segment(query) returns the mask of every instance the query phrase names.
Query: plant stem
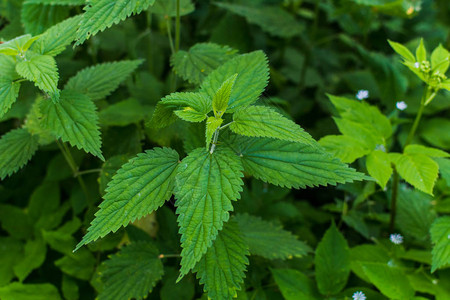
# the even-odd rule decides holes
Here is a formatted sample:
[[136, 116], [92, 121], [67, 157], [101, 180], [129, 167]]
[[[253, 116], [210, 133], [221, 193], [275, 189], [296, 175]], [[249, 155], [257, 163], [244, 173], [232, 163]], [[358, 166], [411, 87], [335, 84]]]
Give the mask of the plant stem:
[[[433, 93], [429, 98], [428, 95], [429, 91], [428, 87], [426, 87], [422, 96], [420, 106], [416, 116], [413, 124], [408, 134], [407, 138], [403, 147], [402, 152], [412, 141], [416, 132], [422, 116], [425, 107], [427, 103], [428, 103], [434, 98], [436, 93]], [[391, 234], [394, 231], [396, 214], [397, 199], [398, 195], [399, 175], [394, 165], [393, 172], [393, 177], [391, 195], [391, 200], [390, 219], [389, 226]]]
[[217, 129], [214, 133], [214, 135], [211, 148], [210, 153], [211, 154], [213, 154], [214, 150], [215, 150], [216, 144], [218, 140], [219, 134], [219, 130], [221, 129]]
[[182, 256], [179, 254], [161, 254], [157, 257], [160, 259], [165, 258], [178, 258]]
[[174, 53], [175, 55], [175, 50], [173, 41], [172, 37], [171, 26], [171, 19], [170, 17], [166, 17], [166, 22], [167, 32], [169, 40], [170, 48], [173, 56]]
[[74, 175], [74, 177], [77, 177], [81, 175], [93, 173], [98, 173], [102, 171], [102, 169], [89, 169], [91, 170], [77, 171]]
[[73, 157], [70, 152], [70, 150], [67, 146], [66, 144], [62, 143], [57, 140], [56, 142], [61, 151], [69, 166], [72, 170], [74, 177], [76, 177], [85, 195], [86, 199], [87, 202], [90, 207], [93, 205], [90, 200], [89, 194], [87, 188], [83, 179], [81, 176], [75, 176], [78, 172], [78, 166], [77, 166]]
[[175, 52], [178, 52], [180, 47], [180, 0], [177, 0], [176, 3], [176, 19], [175, 38]]

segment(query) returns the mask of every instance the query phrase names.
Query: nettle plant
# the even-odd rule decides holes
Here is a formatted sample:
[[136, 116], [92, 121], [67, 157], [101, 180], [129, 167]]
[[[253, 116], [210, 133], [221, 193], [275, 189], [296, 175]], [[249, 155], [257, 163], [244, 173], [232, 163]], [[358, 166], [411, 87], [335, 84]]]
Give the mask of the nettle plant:
[[[268, 83], [269, 71], [267, 58], [262, 51], [239, 55], [227, 48], [211, 44], [198, 44], [188, 52], [181, 51], [174, 53], [173, 62], [175, 71], [200, 87], [196, 92], [173, 93], [163, 98], [158, 104], [148, 126], [162, 128], [179, 119], [197, 124], [201, 132], [200, 138], [194, 134], [190, 137], [190, 150], [182, 160], [178, 152], [169, 148], [155, 148], [139, 154], [121, 166], [108, 185], [99, 209], [82, 240], [75, 249], [90, 259], [90, 255], [80, 248], [153, 212], [174, 196], [181, 243], [181, 267], [178, 281], [191, 271], [195, 272], [209, 297], [213, 299], [231, 299], [241, 287], [249, 255], [255, 254], [272, 259], [283, 259], [304, 255], [312, 249], [288, 232], [250, 215], [236, 215], [230, 218], [233, 202], [239, 199], [244, 183], [244, 174], [281, 187], [296, 188], [351, 182], [365, 177], [329, 154], [297, 124], [268, 106], [255, 104]], [[1, 87], [1, 115], [5, 115], [16, 100], [22, 83], [27, 80], [33, 82], [44, 94], [35, 101], [22, 127], [5, 134], [0, 141], [0, 174], [2, 179], [16, 172], [28, 162], [39, 147], [56, 142], [74, 173], [79, 171], [67, 143], [103, 160], [97, 108], [94, 102], [109, 95], [142, 61], [124, 61], [97, 65], [85, 69], [69, 79], [62, 90], [58, 89], [59, 74], [54, 56], [60, 53], [75, 39], [78, 46], [91, 36], [130, 15], [149, 7], [154, 1], [123, 1], [109, 7], [109, 1], [99, 1], [88, 4], [85, 14], [65, 20], [37, 36], [27, 34], [0, 44]], [[100, 299], [145, 298], [163, 274], [162, 259], [174, 255], [161, 254], [152, 242], [137, 242], [125, 247], [102, 266], [101, 277], [104, 286], [100, 293]], [[214, 61], [215, 68], [197, 70], [188, 60], [198, 50], [216, 53], [218, 60]], [[67, 243], [55, 247], [67, 255]], [[85, 182], [78, 176], [81, 187], [86, 192]], [[18, 290], [23, 286], [9, 286]], [[25, 278], [32, 268], [20, 278]], [[79, 224], [73, 224], [75, 231]]]

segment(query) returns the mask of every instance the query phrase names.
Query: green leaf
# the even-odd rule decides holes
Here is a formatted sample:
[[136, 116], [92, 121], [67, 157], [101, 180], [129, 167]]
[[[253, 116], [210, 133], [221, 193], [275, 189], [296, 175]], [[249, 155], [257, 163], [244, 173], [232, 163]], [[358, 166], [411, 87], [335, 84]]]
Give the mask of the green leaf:
[[206, 134], [205, 132], [206, 138], [206, 148], [209, 149], [210, 144], [213, 137], [213, 135], [218, 128], [220, 127], [223, 122], [223, 119], [214, 117], [209, 117], [206, 122]]
[[324, 235], [316, 249], [315, 258], [315, 262], [316, 278], [319, 290], [324, 295], [331, 295], [336, 294], [344, 288], [350, 274], [350, 251], [347, 242], [342, 234], [339, 232], [334, 223], [333, 223]]
[[384, 189], [391, 176], [393, 172], [388, 154], [380, 150], [374, 150], [367, 156], [366, 161], [366, 167], [369, 174], [371, 176], [375, 179], [380, 186]]
[[228, 104], [233, 86], [236, 80], [237, 74], [234, 74], [224, 82], [223, 83], [214, 96], [212, 101], [212, 105], [214, 113], [215, 116], [219, 118], [224, 114], [228, 106]]
[[[171, 64], [176, 74], [194, 84], [199, 84], [214, 70], [235, 56], [237, 51], [227, 46], [223, 46], [211, 43], [197, 43], [187, 51], [180, 50], [176, 54], [172, 56]], [[154, 7], [156, 7], [156, 2]]]
[[320, 299], [320, 296], [315, 285], [314, 281], [312, 280], [304, 274], [296, 270], [292, 269], [271, 269], [272, 274], [277, 284], [280, 289], [284, 299], [289, 300], [296, 300], [300, 299], [307, 300], [315, 300]]
[[[2, 71], [0, 75], [0, 78], [4, 78], [11, 79], [11, 80], [19, 78], [19, 76], [16, 71], [15, 69], [16, 63], [16, 59], [11, 56], [5, 54], [1, 54], [1, 49], [0, 51], [0, 68]], [[0, 46], [6, 44], [4, 43], [0, 45]]]
[[131, 299], [131, 298], [140, 300], [146, 298], [156, 284], [161, 278], [164, 272], [161, 260], [158, 258], [159, 254], [158, 249], [148, 242], [135, 242], [123, 248], [119, 252], [104, 262], [101, 268], [101, 276], [100, 278], [104, 285], [102, 290], [99, 295], [99, 300]]
[[61, 289], [64, 299], [69, 300], [78, 300], [79, 298], [79, 288], [77, 283], [76, 280], [64, 274], [62, 278]]
[[47, 55], [41, 55], [27, 51], [27, 59], [20, 62], [16, 64], [16, 70], [19, 75], [35, 83], [36, 86], [43, 91], [53, 96], [59, 94], [59, 91], [57, 87], [58, 83], [59, 77], [58, 71], [55, 59], [51, 56]]
[[444, 149], [450, 149], [450, 120], [447, 118], [434, 117], [428, 120], [427, 120], [421, 124], [420, 129], [420, 136], [427, 142], [433, 146]]
[[54, 262], [55, 266], [61, 269], [62, 272], [76, 278], [83, 280], [89, 280], [92, 276], [96, 263], [96, 259], [90, 251], [86, 249], [82, 249], [75, 253], [69, 253]]
[[75, 45], [77, 46], [83, 43], [92, 36], [110, 27], [114, 24], [117, 24], [134, 14], [138, 14], [144, 10], [148, 9], [152, 5], [154, 4], [155, 0], [120, 0], [116, 1], [104, 0], [99, 0], [94, 2], [90, 2], [84, 7], [85, 12], [79, 28], [77, 32], [77, 41]]
[[10, 55], [15, 56], [28, 50], [31, 46], [39, 37], [39, 36], [34, 37], [33, 38], [31, 34], [25, 34], [27, 35], [22, 35], [11, 40], [4, 42], [0, 45], [0, 54]]
[[405, 273], [399, 268], [390, 266], [386, 263], [373, 263], [367, 262], [362, 264], [363, 269], [366, 275], [369, 279], [371, 283], [375, 285], [383, 294], [391, 299], [411, 299], [414, 295], [414, 291], [409, 282], [407, 278]]
[[240, 55], [230, 60], [212, 72], [203, 82], [201, 86], [201, 91], [204, 92], [212, 99], [216, 93], [216, 92], [226, 80], [235, 74], [238, 74], [230, 96], [227, 113], [231, 113], [239, 109], [247, 106], [255, 102], [264, 90], [267, 84], [269, 76], [269, 69], [266, 55], [261, 51], [256, 51], [246, 54]]
[[14, 272], [21, 282], [35, 269], [41, 266], [44, 262], [46, 255], [47, 249], [45, 244], [42, 239], [37, 239], [33, 240], [27, 240], [24, 250], [24, 258], [13, 267]]
[[370, 280], [365, 273], [363, 267], [363, 263], [368, 262], [374, 262], [386, 264], [392, 259], [389, 254], [384, 247], [380, 245], [366, 244], [362, 244], [355, 247], [351, 248], [350, 252], [351, 262], [351, 268], [352, 272], [365, 281], [370, 282]]
[[433, 196], [433, 190], [435, 182], [438, 176], [438, 172], [439, 168], [437, 163], [429, 157], [423, 154], [396, 154], [391, 153], [390, 156], [395, 165], [397, 170], [402, 178], [409, 183], [418, 189]]
[[227, 3], [214, 3], [220, 7], [226, 9], [238, 15], [246, 18], [248, 22], [260, 26], [263, 30], [272, 35], [285, 38], [290, 38], [300, 34], [303, 30], [303, 26], [289, 13], [278, 6], [245, 6], [237, 4]]
[[49, 28], [54, 25], [66, 19], [69, 14], [70, 8], [65, 6], [55, 6], [29, 3], [25, 1], [22, 6], [21, 15], [21, 21], [24, 27], [26, 32], [35, 35], [41, 34]]
[[174, 109], [165, 105], [161, 102], [158, 102], [156, 106], [151, 119], [146, 124], [147, 127], [154, 128], [163, 128], [168, 126], [174, 123], [178, 120], [177, 115], [174, 114]]
[[435, 161], [437, 162], [439, 166], [439, 170], [442, 178], [447, 182], [447, 186], [450, 186], [450, 159], [440, 158], [436, 158]]
[[340, 183], [351, 182], [354, 180], [363, 180], [365, 176], [342, 163], [337, 159], [332, 157], [326, 152], [318, 147], [313, 147], [309, 145], [271, 139], [259, 138], [237, 138], [232, 145], [236, 153], [240, 156], [246, 172], [263, 181], [283, 187], [292, 188], [301, 188]]
[[[41, 120], [43, 117], [40, 107], [42, 102], [45, 101], [42, 97], [38, 97], [34, 102], [26, 117], [24, 126], [31, 134], [39, 137], [39, 145], [47, 145], [55, 141], [54, 135], [48, 130], [42, 127]], [[70, 170], [70, 175], [72, 172]]]
[[434, 74], [438, 74], [445, 75], [449, 67], [450, 61], [450, 55], [448, 51], [440, 44], [439, 46], [434, 49], [431, 55], [431, 61], [432, 73]]
[[17, 239], [10, 237], [6, 237], [2, 236], [0, 239], [0, 245], [2, 245], [0, 248], [0, 286], [7, 285], [15, 276], [13, 271], [13, 267], [23, 259], [23, 247], [22, 243]]
[[110, 126], [124, 126], [135, 123], [138, 123], [143, 120], [145, 116], [143, 107], [138, 100], [132, 98], [127, 100], [121, 101], [113, 104], [100, 111], [99, 116], [100, 124]]
[[15, 83], [12, 79], [5, 77], [0, 77], [0, 118], [4, 116], [8, 111], [16, 100], [18, 96], [20, 88], [20, 83]]
[[16, 206], [5, 204], [0, 204], [0, 219], [1, 227], [11, 236], [15, 238], [22, 239], [31, 239], [33, 235], [33, 225], [25, 213], [23, 209]]
[[417, 190], [411, 189], [407, 189], [404, 185], [400, 185], [398, 195], [396, 225], [404, 235], [410, 238], [413, 237], [419, 241], [424, 242], [429, 242], [429, 230], [436, 217], [436, 213], [433, 206], [432, 202], [434, 198]]
[[411, 155], [418, 154], [422, 154], [427, 156], [436, 158], [445, 157], [450, 157], [450, 155], [446, 152], [439, 149], [424, 146], [420, 145], [412, 144], [414, 145], [409, 145], [404, 149], [404, 153], [407, 154], [413, 154]]
[[3, 300], [61, 300], [60, 296], [56, 287], [52, 285], [47, 283], [43, 284], [25, 284], [14, 282], [8, 285], [0, 287], [0, 298]]
[[302, 257], [312, 250], [311, 248], [288, 231], [284, 230], [280, 226], [276, 226], [269, 222], [265, 221], [258, 217], [245, 214], [239, 214], [234, 217], [234, 219], [239, 225], [241, 231], [252, 255], [258, 255], [268, 259], [289, 259], [295, 257]]
[[423, 40], [423, 38], [421, 38], [419, 46], [416, 49], [416, 58], [418, 62], [423, 62], [427, 60], [426, 49]]
[[432, 267], [431, 272], [435, 272], [438, 268], [447, 267], [450, 263], [450, 245], [449, 241], [450, 231], [450, 216], [446, 216], [437, 219], [432, 225], [430, 230], [432, 243], [433, 243], [432, 256]]
[[[127, 78], [142, 62], [142, 60], [137, 60], [129, 61], [125, 60], [123, 61], [99, 64], [82, 70], [75, 75], [74, 77], [70, 78], [65, 87], [65, 89], [74, 90], [87, 96], [95, 101], [105, 98], [118, 88], [119, 84]], [[117, 2], [110, 2], [115, 3]]]
[[154, 148], [138, 155], [122, 166], [113, 177], [109, 183], [104, 196], [104, 200], [100, 205], [100, 210], [94, 215], [96, 216], [83, 239], [77, 246], [76, 250], [82, 246], [106, 235], [111, 232], [115, 232], [122, 226], [126, 226], [130, 223], [152, 212], [164, 204], [171, 196], [173, 191], [175, 175], [179, 157], [177, 151], [167, 148]]
[[239, 199], [243, 183], [242, 178], [242, 165], [237, 156], [227, 148], [218, 147], [212, 155], [205, 148], [200, 148], [193, 151], [181, 162], [176, 179], [176, 187], [175, 191], [178, 221], [180, 229], [182, 250], [181, 271], [181, 275], [187, 274], [201, 258], [217, 236], [218, 231], [222, 229], [223, 223], [229, 220], [229, 212], [233, 209], [231, 201]]
[[316, 144], [309, 134], [302, 129], [299, 125], [281, 115], [281, 114], [270, 108], [265, 106], [249, 106], [238, 111], [233, 114], [233, 121], [230, 126], [230, 129], [237, 134], [254, 137], [269, 137], [284, 140], [312, 145]]
[[40, 54], [45, 55], [55, 56], [59, 54], [66, 49], [67, 46], [75, 40], [76, 32], [80, 21], [83, 16], [79, 15], [74, 17], [67, 19], [62, 22], [55, 25], [48, 29], [46, 32], [39, 36], [39, 38], [33, 45], [31, 49], [36, 52]]
[[2, 136], [0, 140], [0, 177], [2, 180], [6, 177], [11, 175], [23, 167], [32, 157], [38, 148], [38, 137], [29, 133], [26, 129], [15, 129]]
[[76, 146], [78, 149], [82, 149], [104, 160], [101, 150], [101, 143], [100, 132], [98, 126], [98, 117], [95, 105], [87, 96], [71, 91], [63, 90], [59, 101], [55, 103], [49, 100], [41, 102], [41, 111], [43, 115], [42, 122], [42, 126], [46, 129], [50, 130], [57, 138], [61, 138], [62, 142], [69, 142], [72, 146]]
[[339, 130], [343, 135], [351, 137], [358, 140], [363, 147], [368, 150], [374, 150], [377, 145], [383, 145], [384, 141], [382, 137], [374, 134], [370, 127], [366, 126], [365, 124], [347, 119], [333, 117], [334, 120]]
[[388, 41], [390, 45], [395, 51], [398, 54], [403, 57], [404, 60], [407, 61], [414, 63], [416, 61], [414, 56], [409, 49], [402, 45], [402, 44], [389, 40]]
[[160, 103], [157, 103], [165, 106], [175, 112], [175, 116], [176, 115], [183, 120], [190, 122], [201, 122], [207, 117], [206, 114], [210, 112], [212, 108], [211, 105], [211, 100], [203, 93], [173, 93], [163, 98]]
[[369, 153], [371, 150], [369, 149], [357, 139], [350, 136], [344, 135], [329, 135], [322, 138], [318, 141], [321, 146], [328, 152], [332, 154], [343, 162], [346, 163], [352, 163], [357, 159]]
[[[177, 0], [156, 0], [154, 4], [154, 5], [149, 8], [149, 12], [156, 14], [158, 14], [164, 16], [172, 17], [176, 17], [177, 13]], [[191, 1], [192, 0], [180, 0], [180, 14], [178, 15], [182, 16], [186, 15], [194, 11], [195, 7]]]
[[204, 284], [204, 290], [210, 299], [231, 299], [237, 296], [237, 290], [240, 290], [245, 276], [244, 273], [249, 262], [246, 256], [249, 255], [248, 247], [244, 240], [237, 224], [233, 221], [229, 221], [218, 234], [212, 245], [194, 268], [193, 271], [197, 273], [197, 278], [200, 279], [200, 284]]

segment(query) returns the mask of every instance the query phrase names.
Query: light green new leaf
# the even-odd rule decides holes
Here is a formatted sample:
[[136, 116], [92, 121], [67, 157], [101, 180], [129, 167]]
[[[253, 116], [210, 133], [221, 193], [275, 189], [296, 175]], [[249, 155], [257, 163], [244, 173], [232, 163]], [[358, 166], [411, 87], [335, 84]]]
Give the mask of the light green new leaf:
[[207, 119], [206, 126], [206, 134], [205, 132], [206, 140], [206, 148], [208, 149], [210, 145], [211, 141], [215, 131], [220, 127], [223, 122], [223, 119], [214, 117], [210, 117]]
[[[177, 13], [177, 0], [156, 0], [154, 4], [154, 5], [149, 8], [149, 11], [155, 14], [158, 14], [163, 16], [176, 17]], [[180, 0], [180, 16], [183, 16], [188, 14], [194, 11], [195, 8], [191, 0]]]
[[334, 120], [340, 132], [344, 135], [349, 136], [353, 138], [358, 140], [364, 148], [370, 150], [374, 150], [377, 145], [383, 145], [384, 141], [382, 137], [374, 134], [373, 130], [365, 124], [347, 119], [333, 117]]
[[276, 226], [269, 222], [265, 221], [258, 217], [245, 214], [239, 214], [233, 218], [238, 224], [246, 242], [249, 246], [250, 252], [254, 255], [258, 255], [268, 259], [289, 259], [293, 257], [302, 257], [312, 250], [311, 248], [303, 242], [298, 240], [296, 236], [278, 226]]
[[219, 118], [224, 114], [228, 106], [228, 103], [230, 99], [230, 95], [234, 84], [236, 80], [237, 74], [232, 75], [229, 79], [227, 79], [217, 91], [213, 98], [212, 105], [214, 113], [215, 116]]
[[414, 295], [414, 291], [409, 282], [407, 278], [405, 273], [401, 269], [397, 267], [389, 266], [388, 263], [379, 263], [363, 262], [362, 267], [366, 276], [367, 276], [371, 283], [375, 285], [383, 294], [391, 299], [411, 299]]
[[404, 153], [407, 154], [413, 154], [411, 155], [418, 154], [422, 154], [431, 157], [437, 158], [446, 157], [450, 157], [450, 155], [446, 152], [439, 149], [424, 146], [420, 145], [412, 144], [414, 145], [409, 145], [404, 149]]
[[112, 256], [102, 264], [100, 278], [103, 283], [103, 288], [99, 294], [99, 300], [134, 299], [140, 300], [146, 298], [156, 284], [161, 278], [164, 272], [161, 260], [158, 258], [159, 254], [158, 250], [151, 242], [135, 242], [123, 248], [116, 254]]
[[210, 112], [212, 108], [211, 105], [211, 100], [203, 93], [190, 93], [184, 92], [180, 93], [172, 93], [161, 99], [161, 100], [157, 105], [161, 104], [173, 111], [177, 116], [183, 120], [190, 122], [201, 122], [206, 118], [206, 114]]
[[208, 75], [217, 68], [232, 58], [236, 56], [236, 51], [227, 46], [223, 46], [211, 43], [197, 43], [187, 51], [181, 50], [174, 55], [171, 60], [171, 64], [176, 74], [194, 84], [200, 84], [206, 77]]
[[278, 6], [245, 6], [237, 4], [227, 3], [215, 3], [218, 7], [224, 8], [236, 14], [246, 18], [248, 22], [260, 26], [265, 31], [272, 35], [286, 38], [290, 38], [300, 34], [303, 30], [303, 26], [289, 13]]
[[18, 96], [20, 88], [20, 83], [15, 83], [12, 79], [5, 77], [0, 77], [0, 118], [4, 116], [8, 111], [16, 100]]
[[32, 135], [25, 129], [15, 129], [2, 136], [0, 140], [0, 177], [2, 180], [6, 177], [16, 172], [28, 162], [34, 154], [38, 148], [38, 136]]
[[99, 205], [100, 209], [95, 215], [95, 219], [92, 221], [87, 233], [81, 242], [77, 245], [76, 250], [82, 246], [106, 235], [111, 232], [116, 232], [120, 227], [125, 226], [134, 221], [154, 211], [161, 206], [171, 197], [173, 191], [175, 175], [179, 157], [177, 151], [167, 148], [154, 148], [138, 155], [120, 168], [109, 183], [104, 196], [104, 201]]
[[244, 273], [249, 262], [247, 257], [250, 253], [237, 224], [233, 221], [229, 221], [219, 233], [212, 245], [194, 268], [193, 271], [197, 273], [197, 278], [200, 279], [200, 284], [204, 284], [204, 292], [208, 293], [208, 298], [213, 299], [231, 299], [236, 296], [237, 290], [240, 290], [245, 276]]
[[18, 282], [14, 282], [10, 284], [0, 287], [0, 299], [5, 300], [60, 300], [61, 298], [59, 294], [58, 289], [54, 286], [48, 283], [42, 284], [23, 284]]
[[271, 269], [272, 274], [277, 284], [280, 289], [283, 296], [286, 300], [296, 300], [300, 299], [307, 300], [316, 300], [321, 298], [318, 292], [314, 281], [309, 278], [305, 275], [299, 271], [292, 269]]
[[417, 48], [416, 49], [416, 58], [418, 62], [423, 62], [427, 60], [427, 55], [426, 48], [423, 41], [423, 38], [421, 38], [420, 42]]
[[334, 223], [333, 223], [324, 235], [316, 249], [315, 258], [315, 262], [316, 278], [319, 290], [324, 295], [331, 295], [336, 294], [344, 288], [350, 274], [350, 251], [347, 242], [342, 234], [339, 232]]
[[116, 1], [104, 0], [99, 0], [97, 1], [89, 1], [84, 8], [85, 12], [79, 28], [77, 32], [77, 39], [76, 46], [81, 44], [92, 36], [110, 27], [114, 24], [117, 24], [134, 14], [138, 14], [153, 4], [154, 4], [155, 0], [120, 0]]
[[230, 126], [230, 129], [237, 134], [254, 137], [267, 137], [284, 140], [312, 145], [317, 145], [308, 133], [303, 130], [299, 125], [281, 115], [281, 114], [270, 108], [265, 106], [249, 106], [239, 110], [233, 114], [233, 121]]
[[127, 78], [142, 62], [142, 60], [137, 60], [129, 61], [125, 60], [123, 61], [99, 64], [82, 70], [75, 75], [74, 77], [70, 78], [65, 87], [65, 89], [74, 90], [87, 96], [94, 101], [102, 99], [109, 95], [118, 88], [119, 84]]
[[240, 137], [233, 142], [232, 146], [236, 153], [240, 156], [246, 172], [263, 181], [283, 187], [292, 188], [301, 188], [332, 184], [342, 183], [365, 179], [365, 176], [344, 164], [337, 159], [332, 157], [326, 152], [318, 147], [314, 147], [304, 144], [290, 142], [263, 138], [248, 138]]
[[37, 239], [33, 240], [28, 240], [24, 248], [24, 258], [13, 267], [14, 272], [21, 282], [35, 269], [41, 266], [44, 262], [46, 256], [47, 248], [44, 241], [41, 239]]
[[391, 176], [393, 172], [388, 154], [380, 150], [374, 150], [367, 156], [366, 161], [366, 167], [369, 174], [371, 176], [375, 179], [380, 186], [384, 189]]
[[398, 172], [402, 178], [415, 187], [420, 190], [433, 196], [433, 191], [434, 185], [438, 176], [438, 172], [439, 168], [437, 163], [432, 159], [426, 155], [422, 154], [406, 154], [390, 153], [389, 155], [391, 160], [395, 165]]
[[212, 99], [218, 90], [226, 80], [235, 74], [238, 74], [230, 96], [227, 113], [231, 113], [239, 109], [247, 106], [255, 102], [264, 90], [267, 84], [269, 76], [269, 69], [266, 55], [261, 51], [255, 51], [247, 54], [240, 55], [230, 60], [212, 72], [203, 82], [201, 86], [201, 91], [204, 92]]
[[26, 0], [26, 3], [29, 4], [36, 4], [55, 5], [84, 5], [86, 2], [86, 0]]
[[58, 70], [55, 59], [51, 56], [47, 55], [41, 55], [27, 51], [27, 59], [17, 63], [16, 68], [17, 73], [21, 76], [35, 83], [36, 86], [43, 91], [53, 95], [60, 93], [57, 87], [59, 78]]
[[435, 74], [440, 74], [444, 75], [447, 71], [449, 67], [450, 61], [450, 53], [440, 44], [439, 46], [434, 49], [431, 55], [431, 61], [432, 73]]
[[55, 56], [61, 53], [69, 44], [75, 40], [76, 32], [82, 16], [78, 14], [78, 16], [73, 17], [66, 20], [53, 26], [40, 36], [38, 40], [34, 43], [31, 49], [36, 52], [40, 54], [45, 55]]
[[322, 138], [318, 141], [321, 146], [330, 153], [345, 163], [352, 163], [357, 159], [369, 153], [372, 150], [367, 148], [360, 141], [350, 136], [344, 135], [329, 135]]
[[86, 96], [72, 91], [62, 91], [60, 100], [55, 103], [49, 100], [41, 102], [41, 111], [43, 115], [41, 122], [42, 126], [53, 133], [57, 138], [61, 138], [65, 142], [69, 142], [72, 146], [76, 146], [78, 149], [82, 149], [104, 160], [101, 150], [101, 143], [100, 132], [98, 126], [98, 117], [95, 104]]
[[434, 246], [432, 250], [432, 267], [431, 272], [443, 267], [450, 265], [450, 238], [449, 240], [450, 232], [450, 216], [446, 216], [437, 219], [433, 224], [430, 229], [431, 237]]
[[233, 209], [232, 202], [238, 199], [242, 190], [242, 165], [237, 156], [227, 148], [218, 147], [212, 155], [204, 148], [199, 148], [191, 152], [179, 165], [176, 177], [176, 187], [175, 191], [177, 211], [181, 237], [182, 252], [181, 269], [181, 277], [189, 272], [201, 258], [217, 236], [218, 231], [222, 229], [223, 223], [229, 220], [229, 212]]
[[404, 60], [407, 61], [414, 63], [415, 62], [415, 58], [414, 56], [409, 49], [402, 45], [402, 44], [389, 40], [388, 41], [390, 45], [394, 50], [398, 54], [403, 57]]
[[0, 54], [10, 55], [15, 56], [28, 50], [31, 46], [39, 37], [40, 36], [33, 37], [29, 34], [27, 34], [15, 38], [11, 40], [4, 42], [0, 45]]

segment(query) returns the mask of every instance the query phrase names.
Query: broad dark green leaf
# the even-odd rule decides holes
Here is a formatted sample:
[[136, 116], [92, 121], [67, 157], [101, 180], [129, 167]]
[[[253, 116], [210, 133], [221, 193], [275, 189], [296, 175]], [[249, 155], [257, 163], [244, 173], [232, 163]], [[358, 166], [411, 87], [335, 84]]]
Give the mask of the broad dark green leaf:
[[272, 274], [277, 284], [280, 289], [284, 299], [289, 300], [297, 300], [301, 299], [308, 300], [316, 300], [321, 298], [318, 292], [315, 284], [313, 280], [309, 278], [304, 274], [299, 271], [292, 269], [271, 269]]
[[14, 282], [8, 285], [0, 287], [0, 298], [3, 300], [60, 300], [61, 298], [59, 294], [58, 289], [54, 286], [50, 284], [46, 283], [42, 284], [23, 284], [18, 282]]
[[449, 241], [450, 233], [450, 217], [447, 216], [436, 219], [436, 220], [431, 227], [430, 232], [432, 241], [434, 245], [432, 252], [432, 272], [443, 267], [450, 265], [450, 245]]
[[161, 278], [164, 272], [161, 260], [158, 258], [159, 254], [158, 250], [152, 243], [146, 242], [135, 242], [123, 248], [115, 255], [111, 257], [103, 263], [101, 270], [101, 280], [105, 286], [99, 295], [99, 300], [134, 299], [140, 300], [146, 298], [156, 284]]
[[69, 142], [72, 146], [76, 146], [78, 149], [82, 149], [104, 160], [101, 150], [101, 141], [100, 132], [98, 126], [98, 117], [95, 104], [86, 96], [77, 92], [69, 91], [66, 90], [61, 92], [60, 100], [55, 103], [49, 100], [41, 102], [41, 110], [43, 117], [41, 121], [42, 126], [53, 133], [57, 138], [61, 138], [62, 142]]
[[210, 299], [231, 299], [236, 297], [236, 292], [241, 289], [245, 275], [246, 266], [249, 263], [247, 257], [249, 254], [248, 247], [246, 244], [237, 224], [233, 221], [229, 221], [218, 234], [212, 245], [194, 268], [193, 271], [196, 272], [201, 284], [204, 284], [204, 290]]
[[0, 118], [4, 116], [8, 111], [16, 100], [18, 96], [20, 87], [20, 83], [15, 82], [11, 79], [6, 77], [0, 77]]
[[174, 185], [174, 178], [179, 159], [177, 151], [167, 148], [154, 148], [138, 155], [122, 166], [113, 177], [109, 183], [104, 196], [104, 200], [100, 205], [100, 210], [95, 214], [95, 218], [92, 223], [82, 241], [78, 244], [76, 249], [78, 249], [83, 245], [96, 240], [111, 232], [116, 232], [120, 227], [125, 226], [134, 221], [152, 212], [161, 206], [169, 199], [172, 194]]
[[25, 129], [14, 129], [1, 137], [0, 142], [0, 179], [2, 179], [13, 174], [23, 167], [32, 157], [38, 148], [38, 136], [32, 135]]
[[246, 242], [249, 246], [250, 252], [254, 255], [258, 255], [268, 259], [287, 259], [295, 257], [302, 257], [312, 250], [311, 248], [303, 242], [298, 240], [296, 236], [278, 226], [276, 226], [269, 222], [265, 221], [260, 218], [246, 214], [238, 214], [233, 219], [237, 222]]
[[201, 258], [213, 242], [223, 225], [229, 218], [229, 211], [233, 210], [232, 202], [238, 199], [242, 190], [242, 165], [237, 156], [227, 148], [222, 146], [217, 148], [211, 155], [208, 150], [201, 148], [194, 150], [180, 163], [177, 174], [175, 195], [177, 199], [176, 203], [182, 246], [181, 276], [187, 274]]

